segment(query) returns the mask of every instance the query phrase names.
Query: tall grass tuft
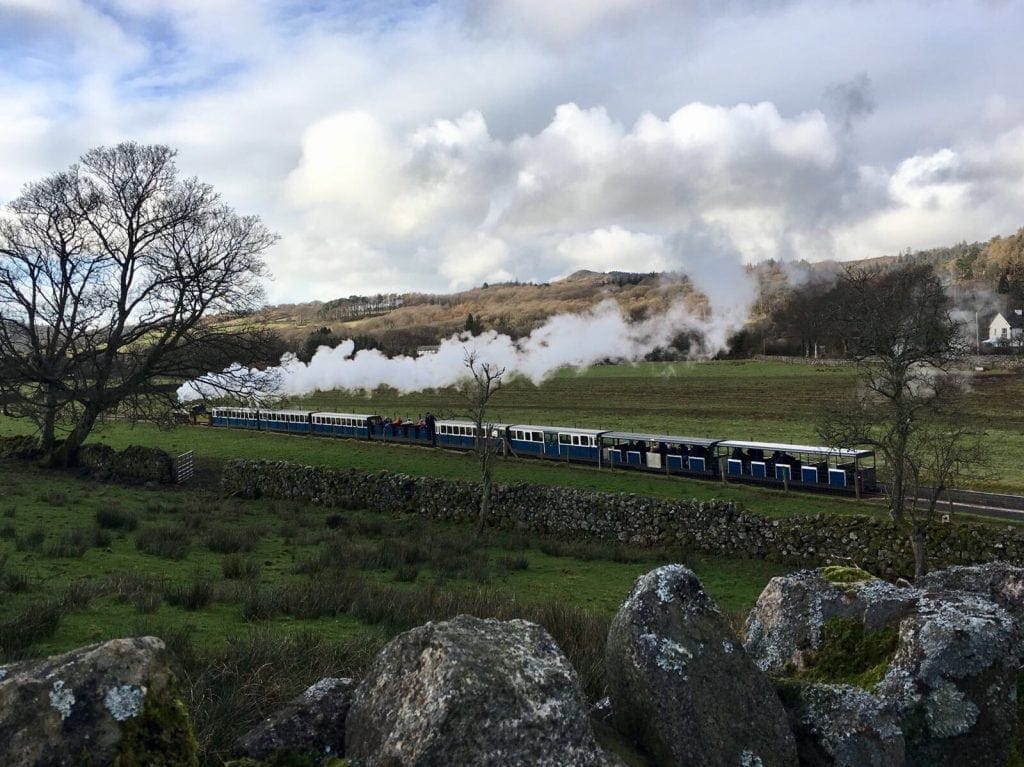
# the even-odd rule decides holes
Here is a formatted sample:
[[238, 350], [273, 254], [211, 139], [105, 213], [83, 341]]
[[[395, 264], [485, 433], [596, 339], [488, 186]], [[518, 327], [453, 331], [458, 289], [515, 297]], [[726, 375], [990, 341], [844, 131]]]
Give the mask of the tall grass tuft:
[[96, 515], [96, 522], [101, 528], [108, 529], [128, 531], [134, 531], [138, 525], [138, 517], [136, 513], [124, 510], [116, 506], [109, 507], [97, 510]]
[[143, 527], [136, 533], [135, 540], [137, 549], [145, 553], [170, 559], [180, 560], [186, 556], [191, 542], [191, 533], [185, 527], [178, 525], [151, 524]]

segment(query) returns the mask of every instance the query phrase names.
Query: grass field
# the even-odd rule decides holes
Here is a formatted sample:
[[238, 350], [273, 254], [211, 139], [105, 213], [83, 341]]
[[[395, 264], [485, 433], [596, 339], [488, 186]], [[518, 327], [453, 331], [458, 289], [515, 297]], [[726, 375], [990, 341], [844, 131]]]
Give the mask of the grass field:
[[487, 617], [523, 617], [544, 624], [570, 656], [592, 697], [601, 693], [603, 644], [609, 620], [637, 576], [664, 562], [687, 562], [737, 626], [769, 578], [782, 572], [782, 566], [755, 561], [703, 557], [686, 551], [635, 549], [614, 544], [576, 543], [492, 531], [479, 543], [468, 526], [427, 522], [417, 517], [325, 509], [294, 503], [224, 499], [204, 490], [131, 488], [79, 479], [10, 462], [0, 462], [0, 482], [6, 490], [0, 508], [0, 662], [59, 651], [118, 636], [153, 633], [166, 639], [183, 664], [199, 738], [212, 765], [234, 737], [288, 697], [323, 675], [359, 675], [373, 654], [391, 636], [414, 625], [467, 612]]
[[[213, 488], [227, 458], [258, 458], [475, 480], [476, 464], [469, 454], [363, 442], [196, 427], [163, 430], [149, 424], [107, 423], [92, 438], [120, 449], [132, 444], [156, 446], [173, 453], [195, 450], [202, 476], [193, 488], [125, 488], [0, 462], [4, 498], [0, 503], [0, 661], [53, 652], [116, 636], [149, 632], [164, 637], [181, 660], [206, 761], [215, 765], [232, 738], [303, 686], [325, 675], [358, 675], [377, 649], [394, 634], [419, 623], [464, 612], [497, 617], [524, 617], [544, 624], [570, 656], [592, 697], [600, 692], [602, 643], [611, 615], [638, 575], [668, 560], [688, 563], [737, 625], [769, 578], [784, 568], [765, 562], [706, 557], [689, 552], [523, 538], [493, 530], [477, 545], [468, 528], [405, 517], [331, 510], [280, 502], [221, 499]], [[494, 419], [710, 436], [814, 442], [814, 421], [822, 407], [853, 384], [853, 370], [768, 362], [598, 366], [582, 374], [563, 372], [539, 387], [515, 380], [495, 396]], [[668, 498], [727, 498], [764, 515], [884, 513], [879, 503], [503, 458], [496, 466], [496, 479], [639, 493]], [[999, 477], [988, 486], [1014, 491], [1024, 488], [1024, 384], [1020, 375], [997, 373], [977, 378], [966, 408], [979, 425], [989, 431]], [[462, 407], [456, 391], [402, 395], [380, 390], [372, 396], [335, 391], [291, 401], [289, 406], [414, 417], [423, 412], [456, 416]], [[29, 432], [29, 424], [0, 417], [0, 436]]]
[[[513, 380], [494, 396], [491, 412], [495, 422], [550, 424], [696, 436], [819, 444], [815, 426], [824, 408], [848, 392], [855, 383], [857, 371], [851, 366], [823, 366], [759, 360], [596, 366], [582, 372], [562, 371], [538, 387], [525, 380]], [[975, 478], [969, 485], [1008, 492], [1024, 491], [1024, 374], [1006, 371], [974, 373], [964, 410], [977, 427], [986, 431], [992, 455], [991, 476]], [[438, 415], [458, 415], [463, 408], [458, 394], [450, 390], [402, 395], [381, 389], [369, 397], [357, 392], [333, 391], [289, 400], [288, 406], [347, 412], [373, 412], [406, 418], [430, 411]]]

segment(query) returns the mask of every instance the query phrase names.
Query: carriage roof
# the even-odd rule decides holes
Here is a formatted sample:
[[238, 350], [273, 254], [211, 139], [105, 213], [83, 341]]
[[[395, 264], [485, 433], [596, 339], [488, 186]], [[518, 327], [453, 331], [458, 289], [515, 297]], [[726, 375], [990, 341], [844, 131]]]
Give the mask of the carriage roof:
[[701, 447], [709, 447], [717, 444], [720, 440], [705, 438], [682, 436], [665, 435], [631, 432], [606, 432], [601, 436], [605, 439], [611, 439], [631, 441], [651, 441], [668, 443], [693, 445]]
[[779, 443], [758, 442], [734, 440], [723, 440], [718, 443], [721, 447], [745, 449], [756, 449], [787, 452], [795, 452], [855, 459], [874, 455], [874, 451], [862, 449], [852, 449], [824, 446], [815, 446]]

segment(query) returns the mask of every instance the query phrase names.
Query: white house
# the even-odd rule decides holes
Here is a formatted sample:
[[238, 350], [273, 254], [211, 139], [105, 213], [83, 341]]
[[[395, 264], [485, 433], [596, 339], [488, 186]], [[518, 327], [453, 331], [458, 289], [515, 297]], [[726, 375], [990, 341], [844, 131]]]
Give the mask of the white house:
[[1020, 342], [1024, 333], [1024, 309], [1015, 309], [997, 315], [990, 321], [988, 342], [995, 345], [1007, 344]]

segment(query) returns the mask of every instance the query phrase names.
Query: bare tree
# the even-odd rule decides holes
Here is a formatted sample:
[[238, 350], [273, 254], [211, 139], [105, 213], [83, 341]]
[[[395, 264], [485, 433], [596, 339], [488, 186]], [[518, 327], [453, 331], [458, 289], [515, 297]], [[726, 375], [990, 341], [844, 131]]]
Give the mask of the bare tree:
[[493, 480], [493, 460], [496, 450], [487, 416], [488, 407], [492, 396], [501, 389], [505, 368], [479, 359], [476, 351], [466, 349], [464, 355], [464, 363], [470, 374], [462, 387], [469, 415], [474, 424], [476, 437], [475, 448], [481, 475], [481, 499], [476, 531], [478, 537], [482, 534], [490, 512]]
[[964, 383], [949, 370], [965, 353], [959, 329], [950, 312], [950, 302], [931, 267], [920, 264], [885, 270], [847, 272], [837, 284], [834, 315], [860, 370], [857, 392], [827, 413], [817, 429], [824, 442], [844, 447], [871, 446], [880, 455], [892, 522], [907, 535], [913, 547], [915, 574], [919, 577], [927, 572], [927, 531], [938, 497], [930, 499], [924, 489], [928, 481], [935, 492], [941, 492], [970, 465], [982, 459], [972, 432], [958, 424]]
[[[4, 373], [0, 393], [5, 414], [33, 418], [39, 427], [43, 447], [53, 465], [74, 465], [80, 447], [102, 413], [125, 408], [134, 412], [171, 405], [180, 382], [257, 354], [263, 339], [255, 329], [242, 331], [210, 320], [212, 315], [248, 312], [262, 303], [263, 252], [277, 239], [256, 217], [236, 215], [209, 186], [194, 179], [178, 180], [172, 148], [125, 143], [91, 150], [67, 170], [26, 186], [0, 217], [0, 368]], [[226, 388], [251, 386], [251, 378], [244, 366], [217, 381]], [[57, 426], [63, 419], [70, 431], [59, 441]]]

